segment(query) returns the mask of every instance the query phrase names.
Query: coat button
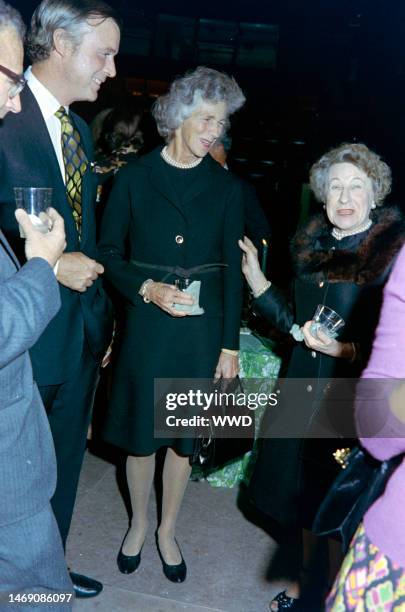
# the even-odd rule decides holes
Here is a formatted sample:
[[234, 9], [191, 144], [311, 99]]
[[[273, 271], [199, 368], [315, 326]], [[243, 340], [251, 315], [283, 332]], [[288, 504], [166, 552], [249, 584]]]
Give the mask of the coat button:
[[307, 392], [311, 392], [312, 390], [312, 385], [308, 385], [306, 388]]
[[320, 281], [319, 283], [319, 287], [322, 288], [324, 285], [324, 281]]
[[312, 358], [316, 358], [316, 351], [311, 351], [311, 356]]
[[178, 244], [183, 244], [184, 240], [184, 237], [181, 235], [177, 235], [175, 238], [175, 242]]

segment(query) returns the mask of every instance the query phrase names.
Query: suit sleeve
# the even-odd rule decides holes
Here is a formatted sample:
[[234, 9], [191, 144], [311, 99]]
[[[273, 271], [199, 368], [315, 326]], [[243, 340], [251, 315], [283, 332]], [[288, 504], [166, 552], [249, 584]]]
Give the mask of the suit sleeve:
[[130, 175], [127, 167], [117, 173], [112, 190], [103, 215], [100, 233], [100, 241], [98, 247], [100, 262], [105, 266], [105, 278], [126, 298], [132, 303], [136, 301], [141, 284], [147, 277], [128, 261], [127, 252], [127, 238], [131, 221], [131, 204]]
[[225, 216], [223, 243], [223, 262], [229, 266], [225, 269], [224, 276], [224, 322], [223, 331], [222, 348], [235, 349], [239, 349], [239, 334], [242, 304], [242, 298], [243, 282], [241, 270], [241, 264], [242, 254], [238, 244], [238, 240], [243, 238], [244, 222], [244, 208], [243, 197], [240, 185], [235, 181], [228, 200]]
[[289, 333], [294, 322], [294, 315], [292, 307], [281, 290], [280, 290], [272, 284], [268, 290], [261, 296], [254, 301], [254, 310], [261, 315], [271, 324], [281, 331], [287, 333]]
[[21, 269], [8, 279], [0, 282], [0, 368], [5, 366], [17, 357], [24, 353], [34, 345], [50, 321], [60, 308], [60, 298], [58, 284], [52, 269], [44, 259], [38, 258], [33, 258], [24, 265]]
[[262, 239], [266, 239], [269, 243], [271, 234], [270, 226], [263, 209], [260, 204], [255, 188], [244, 180], [243, 183], [244, 206], [245, 214], [245, 226], [247, 235], [255, 245], [260, 253], [262, 249]]

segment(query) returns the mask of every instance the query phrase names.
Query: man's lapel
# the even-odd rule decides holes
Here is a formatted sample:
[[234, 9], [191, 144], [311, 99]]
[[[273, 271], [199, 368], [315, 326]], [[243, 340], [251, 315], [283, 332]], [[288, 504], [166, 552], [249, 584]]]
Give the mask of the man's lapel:
[[[31, 169], [41, 163], [41, 185], [33, 185], [31, 186], [53, 187], [52, 204], [64, 217], [66, 233], [73, 239], [77, 241], [77, 232], [71, 209], [67, 199], [65, 185], [61, 173], [59, 164], [52, 141], [42, 114], [34, 96], [27, 86], [22, 93], [22, 105], [25, 117], [29, 120], [30, 124], [27, 128], [29, 132], [33, 124], [35, 127], [35, 138], [27, 142], [25, 153], [28, 157], [32, 159]], [[37, 158], [40, 150], [40, 160]]]

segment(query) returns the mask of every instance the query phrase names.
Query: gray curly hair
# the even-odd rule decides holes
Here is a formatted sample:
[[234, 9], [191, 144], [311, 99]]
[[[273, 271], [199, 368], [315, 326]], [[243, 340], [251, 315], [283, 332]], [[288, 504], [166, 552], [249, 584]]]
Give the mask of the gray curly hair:
[[10, 27], [14, 28], [22, 41], [25, 35], [25, 26], [20, 14], [17, 10], [2, 0], [0, 0], [0, 30]]
[[371, 179], [376, 205], [381, 205], [391, 189], [391, 171], [388, 165], [375, 153], [368, 148], [365, 144], [359, 143], [344, 143], [322, 156], [310, 169], [310, 186], [315, 196], [318, 201], [325, 202], [327, 193], [327, 185], [330, 167], [334, 164], [344, 162], [353, 164], [364, 172]]
[[172, 81], [168, 94], [158, 97], [152, 108], [152, 114], [156, 122], [158, 131], [167, 143], [172, 139], [175, 131], [204, 101], [214, 103], [225, 102], [227, 117], [242, 107], [245, 101], [245, 97], [235, 79], [226, 74], [210, 68], [201, 66]]
[[71, 42], [75, 49], [79, 46], [84, 34], [89, 31], [90, 20], [97, 19], [103, 21], [111, 17], [121, 30], [121, 21], [115, 10], [102, 0], [43, 0], [32, 15], [30, 30], [27, 36], [27, 51], [30, 58], [33, 63], [44, 61], [49, 57], [54, 47], [54, 34], [57, 29], [61, 29], [65, 31], [66, 36]]

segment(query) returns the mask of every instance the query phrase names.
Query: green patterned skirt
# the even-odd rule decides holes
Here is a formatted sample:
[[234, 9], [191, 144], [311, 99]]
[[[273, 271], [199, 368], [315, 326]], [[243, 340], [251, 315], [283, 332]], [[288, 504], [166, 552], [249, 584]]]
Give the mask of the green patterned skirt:
[[370, 541], [365, 532], [363, 524], [361, 524], [354, 536], [347, 554], [326, 603], [326, 612], [405, 612], [405, 570], [391, 561]]

